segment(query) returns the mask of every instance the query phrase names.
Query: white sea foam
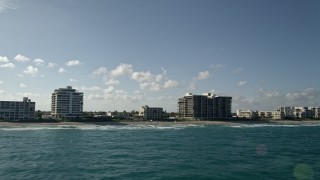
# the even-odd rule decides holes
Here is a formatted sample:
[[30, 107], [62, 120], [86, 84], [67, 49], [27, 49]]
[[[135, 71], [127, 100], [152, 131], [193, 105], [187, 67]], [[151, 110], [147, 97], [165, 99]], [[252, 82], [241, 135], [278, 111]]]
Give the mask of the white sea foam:
[[251, 128], [268, 127], [296, 127], [313, 126], [320, 126], [320, 124], [239, 124], [235, 125], [226, 125], [226, 127], [239, 128]]
[[167, 130], [174, 129], [182, 129], [190, 127], [203, 127], [198, 125], [188, 124], [184, 125], [180, 124], [174, 125], [149, 125], [145, 124], [147, 125], [52, 125], [44, 126], [46, 125], [36, 126], [26, 126], [6, 127], [0, 127], [0, 132], [1, 130], [6, 131], [20, 131], [41, 130], [65, 130], [69, 129], [88, 130], [99, 130], [103, 131], [114, 130], [136, 130], [155, 129], [164, 130], [169, 129]]

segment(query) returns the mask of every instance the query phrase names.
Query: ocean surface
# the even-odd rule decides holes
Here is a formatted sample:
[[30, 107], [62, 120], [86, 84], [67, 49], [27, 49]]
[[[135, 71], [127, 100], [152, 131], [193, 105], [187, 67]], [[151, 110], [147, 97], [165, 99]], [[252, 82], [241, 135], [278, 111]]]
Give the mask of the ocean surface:
[[152, 125], [126, 126], [99, 126], [95, 125], [32, 127], [0, 127], [0, 179], [6, 180], [13, 179], [127, 179], [235, 179], [243, 180], [254, 179], [320, 179], [320, 126], [286, 125], [250, 125], [240, 124], [238, 125], [208, 125], [204, 126], [186, 125], [179, 125], [157, 126]]

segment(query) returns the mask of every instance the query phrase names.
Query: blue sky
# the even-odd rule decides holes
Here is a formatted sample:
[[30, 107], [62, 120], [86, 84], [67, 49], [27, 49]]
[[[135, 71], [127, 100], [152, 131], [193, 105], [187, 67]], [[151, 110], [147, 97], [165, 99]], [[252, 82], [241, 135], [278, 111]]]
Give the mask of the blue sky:
[[25, 95], [36, 102], [36, 108], [42, 110], [50, 110], [51, 94], [55, 89], [70, 85], [85, 93], [84, 110], [102, 111], [119, 110], [138, 110], [141, 105], [159, 106], [168, 111], [177, 111], [177, 99], [188, 92], [199, 94], [207, 92], [233, 97], [233, 109], [272, 110], [280, 106], [320, 106], [320, 83], [318, 82], [320, 62], [320, 0], [314, 0], [240, 0], [138, 0], [134, 1], [124, 0], [0, 0], [0, 100], [21, 100]]

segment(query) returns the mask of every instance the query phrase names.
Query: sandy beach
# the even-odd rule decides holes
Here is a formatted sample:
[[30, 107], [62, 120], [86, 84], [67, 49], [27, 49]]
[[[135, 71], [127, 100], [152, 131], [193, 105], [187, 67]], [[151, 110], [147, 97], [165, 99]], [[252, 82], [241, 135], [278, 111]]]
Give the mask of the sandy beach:
[[295, 120], [297, 121], [287, 120], [270, 120], [266, 121], [264, 120], [256, 121], [258, 120], [250, 121], [251, 120], [243, 121], [238, 120], [228, 121], [203, 121], [187, 120], [185, 121], [173, 121], [169, 122], [165, 121], [120, 121], [98, 122], [0, 122], [0, 128], [8, 128], [23, 127], [27, 127], [60, 126], [78, 126], [85, 125], [108, 126], [144, 126], [142, 125], [151, 126], [162, 126], [185, 125], [194, 125], [198, 126], [205, 125], [228, 125], [233, 126], [231, 125], [248, 124], [252, 125], [259, 124], [282, 125], [320, 125], [320, 120], [305, 120], [301, 121]]

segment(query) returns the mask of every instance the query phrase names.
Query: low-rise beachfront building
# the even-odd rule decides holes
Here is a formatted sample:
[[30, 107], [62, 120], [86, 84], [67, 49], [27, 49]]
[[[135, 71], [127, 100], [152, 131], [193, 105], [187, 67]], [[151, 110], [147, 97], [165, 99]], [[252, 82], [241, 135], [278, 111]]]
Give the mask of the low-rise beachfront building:
[[257, 111], [258, 116], [261, 118], [265, 118], [270, 119], [279, 120], [283, 118], [283, 116], [282, 112], [278, 110], [273, 110], [275, 111]]
[[272, 118], [273, 112], [274, 111], [258, 111], [258, 116], [262, 118]]
[[239, 118], [243, 118], [252, 119], [256, 118], [257, 114], [256, 111], [248, 110], [237, 110], [237, 117]]
[[0, 119], [2, 120], [23, 121], [34, 120], [35, 118], [35, 102], [33, 102], [29, 99], [26, 96], [25, 98], [24, 96], [23, 101], [0, 101]]
[[231, 108], [232, 101], [232, 97], [226, 96], [216, 96], [215, 94], [209, 93], [205, 93], [202, 95], [195, 95], [191, 93], [187, 93], [184, 97], [178, 99], [178, 110], [179, 116], [183, 118], [194, 119], [221, 119], [230, 118], [232, 117]]
[[307, 118], [320, 118], [320, 108], [318, 107], [305, 107], [301, 106], [301, 107], [288, 106], [286, 107], [278, 107], [276, 110], [272, 111], [258, 111], [258, 115], [260, 118], [264, 118], [277, 119], [277, 120], [282, 119], [286, 119]]
[[78, 91], [70, 86], [65, 87], [67, 88], [63, 88], [55, 89], [53, 93], [52, 92], [51, 105], [51, 113], [54, 118], [61, 119], [68, 119], [81, 118], [83, 115], [83, 93]]
[[144, 119], [153, 120], [161, 120], [163, 116], [163, 108], [159, 107], [150, 107], [146, 105], [140, 108], [139, 116], [143, 117]]
[[283, 113], [281, 111], [277, 110], [273, 111], [272, 112], [272, 119], [276, 120], [280, 120], [283, 119]]

